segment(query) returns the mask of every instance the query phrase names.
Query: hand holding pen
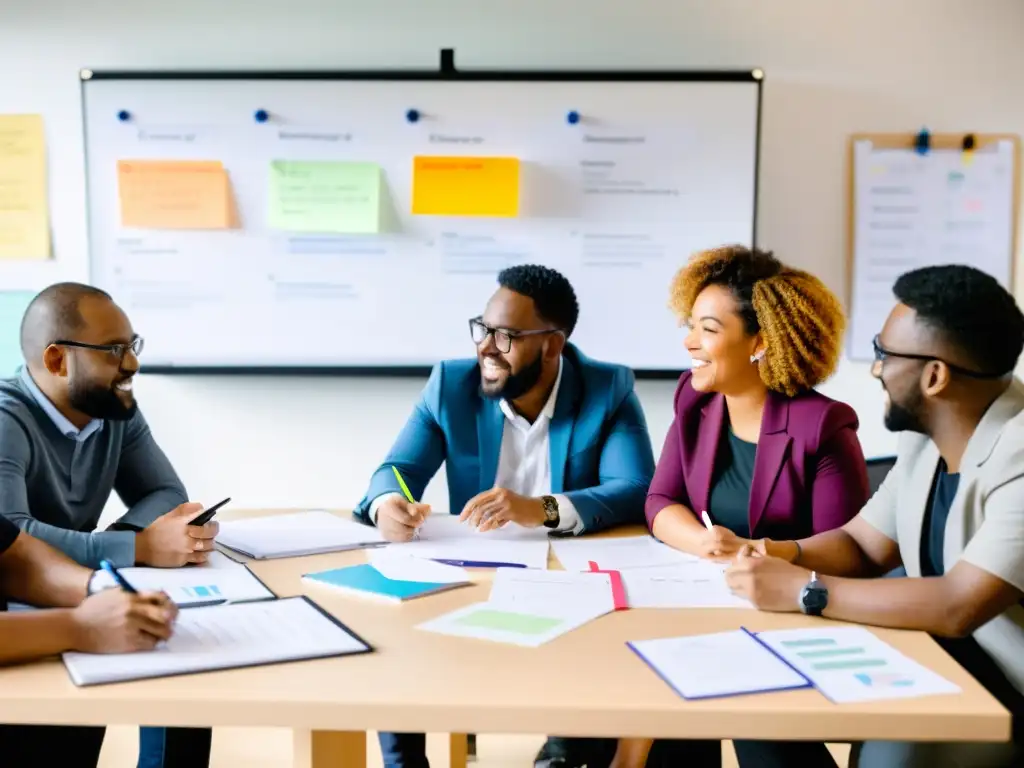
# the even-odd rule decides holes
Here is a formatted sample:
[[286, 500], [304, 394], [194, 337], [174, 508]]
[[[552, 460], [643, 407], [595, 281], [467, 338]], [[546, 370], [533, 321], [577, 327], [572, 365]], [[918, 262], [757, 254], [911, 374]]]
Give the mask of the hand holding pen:
[[138, 592], [111, 563], [103, 561], [100, 566], [113, 577], [119, 587], [103, 590], [88, 597], [71, 612], [72, 637], [71, 644], [75, 650], [94, 653], [120, 653], [154, 649], [157, 644], [170, 638], [178, 611], [177, 607], [164, 592]]

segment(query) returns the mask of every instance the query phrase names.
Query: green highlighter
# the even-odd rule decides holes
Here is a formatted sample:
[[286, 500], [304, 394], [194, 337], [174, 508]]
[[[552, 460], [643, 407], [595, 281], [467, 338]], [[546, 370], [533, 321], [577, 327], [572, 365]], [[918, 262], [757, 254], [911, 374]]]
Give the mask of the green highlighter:
[[[416, 503], [408, 487], [398, 469], [396, 466], [392, 465], [392, 469], [396, 479], [404, 495], [408, 502], [413, 504]], [[420, 530], [417, 528], [414, 533], [414, 538], [419, 536]]]
[[399, 471], [397, 467], [391, 466], [396, 479], [402, 491], [408, 502], [412, 503], [416, 503], [409, 489]]

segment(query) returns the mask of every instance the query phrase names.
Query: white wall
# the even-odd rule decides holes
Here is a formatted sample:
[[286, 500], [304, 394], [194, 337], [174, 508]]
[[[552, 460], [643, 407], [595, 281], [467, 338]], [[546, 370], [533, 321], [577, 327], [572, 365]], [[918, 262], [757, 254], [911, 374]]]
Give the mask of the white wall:
[[[1019, 0], [770, 0], [431, 0], [281, 0], [133, 2], [54, 0], [0, 1], [0, 112], [37, 112], [45, 115], [50, 145], [52, 211], [57, 265], [40, 273], [41, 280], [86, 278], [86, 228], [78, 69], [434, 67], [439, 47], [457, 48], [457, 64], [466, 67], [724, 68], [760, 66], [766, 70], [759, 240], [792, 264], [813, 270], [845, 298], [845, 137], [855, 131], [1005, 131], [1024, 134], [1024, 3]], [[409, 412], [422, 380], [143, 377], [136, 389], [150, 422], [196, 499], [210, 501], [231, 494], [239, 505], [351, 505], [360, 497], [367, 478]], [[852, 404], [861, 416], [861, 440], [869, 456], [892, 451], [896, 441], [881, 426], [881, 396], [865, 365], [845, 363], [823, 391]], [[638, 387], [658, 451], [671, 418], [671, 383], [641, 382]], [[443, 486], [435, 482], [427, 498], [444, 499]], [[664, 286], [652, 286], [651, 301], [664, 300]], [[172, 425], [184, 429], [184, 437], [170, 437]]]

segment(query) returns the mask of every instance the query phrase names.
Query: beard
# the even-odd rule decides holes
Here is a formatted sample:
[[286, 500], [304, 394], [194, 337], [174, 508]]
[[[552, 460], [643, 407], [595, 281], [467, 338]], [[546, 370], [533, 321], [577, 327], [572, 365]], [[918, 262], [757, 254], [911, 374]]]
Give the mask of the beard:
[[517, 399], [527, 393], [536, 385], [540, 378], [543, 370], [542, 361], [542, 355], [539, 351], [534, 360], [516, 373], [509, 373], [501, 387], [489, 390], [482, 381], [480, 391], [484, 397], [494, 399], [503, 398], [510, 401]]
[[[105, 386], [72, 379], [69, 385], [69, 399], [71, 406], [80, 412], [97, 419], [120, 421], [129, 420], [136, 412], [138, 407], [133, 397], [128, 406], [121, 399], [113, 385]], [[125, 379], [120, 379], [116, 384]]]
[[907, 431], [928, 434], [920, 415], [923, 398], [921, 392], [917, 391], [907, 398], [905, 403], [898, 403], [889, 391], [890, 401], [884, 419], [884, 425], [889, 431], [896, 432]]

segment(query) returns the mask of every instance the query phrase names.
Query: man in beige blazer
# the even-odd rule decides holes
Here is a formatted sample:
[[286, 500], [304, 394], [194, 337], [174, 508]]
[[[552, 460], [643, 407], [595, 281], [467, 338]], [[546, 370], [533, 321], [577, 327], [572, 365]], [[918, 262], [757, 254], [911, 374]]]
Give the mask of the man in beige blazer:
[[[742, 554], [726, 573], [731, 588], [763, 610], [804, 612], [844, 621], [929, 632], [1013, 714], [1013, 740], [1006, 744], [869, 742], [854, 745], [850, 765], [877, 768], [997, 768], [1024, 765], [1024, 493], [1024, 385], [1012, 375], [1024, 346], [1024, 317], [1010, 294], [988, 275], [963, 265], [917, 269], [901, 276], [894, 285], [897, 303], [874, 342], [875, 356], [872, 372], [888, 395], [885, 422], [890, 430], [903, 432], [894, 469], [857, 517], [841, 528], [795, 542], [762, 541]], [[875, 579], [902, 564], [906, 578]]]

